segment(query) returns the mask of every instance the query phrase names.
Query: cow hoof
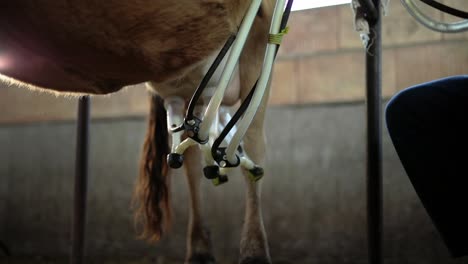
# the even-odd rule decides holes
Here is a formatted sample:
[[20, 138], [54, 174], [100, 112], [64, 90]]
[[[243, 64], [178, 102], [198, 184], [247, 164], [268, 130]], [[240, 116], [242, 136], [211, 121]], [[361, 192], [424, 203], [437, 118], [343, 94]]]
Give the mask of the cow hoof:
[[272, 262], [268, 259], [265, 257], [245, 257], [247, 258], [243, 258], [239, 263], [240, 264], [272, 264]]
[[186, 262], [186, 264], [214, 264], [216, 263], [215, 259], [211, 254], [207, 253], [201, 254], [193, 254]]

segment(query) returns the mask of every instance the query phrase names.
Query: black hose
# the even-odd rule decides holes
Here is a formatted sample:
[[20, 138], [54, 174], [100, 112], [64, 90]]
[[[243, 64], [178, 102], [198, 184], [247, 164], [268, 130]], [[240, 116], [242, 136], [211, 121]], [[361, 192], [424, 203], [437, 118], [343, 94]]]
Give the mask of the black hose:
[[248, 107], [252, 98], [256, 87], [258, 82], [258, 79], [254, 86], [254, 88], [250, 91], [248, 95], [244, 100], [239, 108], [235, 113], [231, 119], [217, 138], [214, 142], [212, 148], [211, 147], [211, 152], [214, 158], [216, 156], [216, 152], [222, 142], [235, 125], [238, 121], [243, 115]]
[[468, 19], [468, 12], [462, 11], [443, 4], [433, 0], [419, 0], [422, 2], [432, 7], [441, 11], [449, 14], [455, 16], [466, 19]]
[[193, 119], [193, 112], [196, 105], [199, 99], [210, 80], [212, 76], [227, 53], [236, 38], [236, 35], [230, 35], [230, 36], [212, 64], [196, 90], [190, 101], [186, 114], [186, 120], [190, 120]]

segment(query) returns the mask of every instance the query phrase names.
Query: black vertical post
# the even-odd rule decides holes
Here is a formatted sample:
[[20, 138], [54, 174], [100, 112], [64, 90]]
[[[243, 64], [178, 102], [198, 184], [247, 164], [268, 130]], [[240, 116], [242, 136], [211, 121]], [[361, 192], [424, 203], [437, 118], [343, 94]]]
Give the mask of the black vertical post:
[[74, 189], [73, 219], [72, 228], [72, 243], [70, 264], [82, 264], [84, 256], [85, 242], [86, 211], [87, 199], [88, 162], [89, 138], [90, 108], [90, 100], [88, 96], [79, 97], [77, 128], [75, 176]]
[[381, 103], [382, 58], [381, 27], [382, 25], [380, 0], [372, 0], [376, 11], [375, 16], [376, 16], [375, 23], [370, 24], [370, 46], [366, 53], [366, 77], [367, 117], [367, 204], [368, 238], [369, 264], [379, 264], [383, 263], [383, 246], [382, 235], [383, 231], [382, 210], [383, 199], [382, 196], [382, 135], [381, 118], [382, 114]]

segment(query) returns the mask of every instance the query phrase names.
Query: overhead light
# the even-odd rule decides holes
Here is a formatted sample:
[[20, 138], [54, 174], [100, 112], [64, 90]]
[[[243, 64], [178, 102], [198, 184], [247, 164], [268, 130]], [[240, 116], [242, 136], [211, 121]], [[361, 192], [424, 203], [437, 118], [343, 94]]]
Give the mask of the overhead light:
[[352, 1], [350, 0], [294, 0], [292, 11], [296, 11], [301, 10], [315, 8], [344, 4], [348, 4]]

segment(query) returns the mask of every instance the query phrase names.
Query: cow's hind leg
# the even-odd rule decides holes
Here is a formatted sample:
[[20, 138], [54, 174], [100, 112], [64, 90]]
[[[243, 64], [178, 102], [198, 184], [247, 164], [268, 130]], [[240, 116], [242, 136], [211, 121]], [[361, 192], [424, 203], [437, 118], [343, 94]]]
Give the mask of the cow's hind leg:
[[[260, 198], [260, 184], [262, 180], [256, 182], [252, 182], [249, 176], [249, 172], [244, 170], [246, 186], [246, 208], [240, 246], [240, 264], [270, 264], [271, 260], [269, 252], [267, 238], [262, 217]], [[241, 100], [245, 100], [250, 90], [259, 76], [262, 67], [271, 16], [275, 1], [269, 0], [264, 0], [262, 6], [262, 15], [258, 15], [252, 29], [243, 54], [240, 60], [239, 67], [241, 91]], [[268, 85], [265, 95], [251, 125], [247, 131], [244, 138], [244, 149], [248, 156], [258, 165], [263, 167], [265, 152], [265, 145], [264, 122], [266, 104], [268, 100], [269, 89]]]
[[[247, 170], [243, 170], [246, 186], [246, 190], [245, 197], [246, 201], [245, 206], [245, 213], [243, 226], [240, 245], [240, 264], [270, 264], [271, 260], [269, 252], [267, 237], [263, 222], [261, 206], [261, 185], [262, 180], [255, 182], [252, 181]], [[263, 127], [264, 111], [265, 103], [262, 103], [262, 106], [257, 115], [252, 125], [247, 132], [244, 141], [244, 150], [255, 163], [263, 167], [265, 152], [265, 137]]]
[[196, 145], [186, 150], [184, 154], [184, 165], [188, 183], [190, 194], [190, 212], [187, 239], [187, 243], [186, 264], [214, 264], [215, 260], [212, 253], [212, 248], [210, 236], [208, 229], [205, 227], [201, 212], [200, 197], [200, 182], [202, 175], [201, 151]]

